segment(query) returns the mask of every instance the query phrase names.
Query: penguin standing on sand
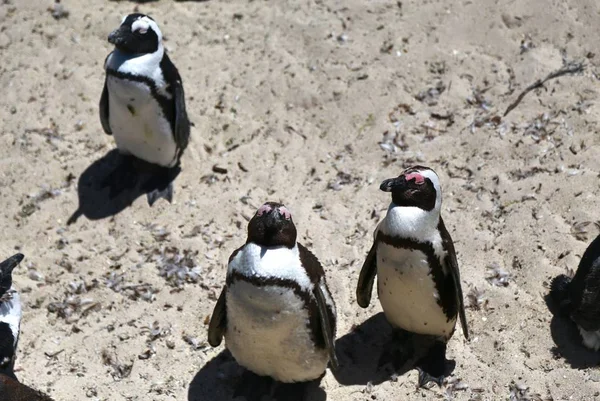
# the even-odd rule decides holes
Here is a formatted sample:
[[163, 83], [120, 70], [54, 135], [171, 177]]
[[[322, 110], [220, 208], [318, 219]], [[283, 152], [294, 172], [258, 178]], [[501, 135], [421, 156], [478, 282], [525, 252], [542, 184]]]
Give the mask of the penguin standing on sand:
[[0, 263], [0, 393], [2, 401], [52, 401], [49, 397], [18, 382], [14, 373], [14, 366], [20, 328], [20, 323], [22, 314], [20, 298], [19, 294], [12, 285], [12, 271], [25, 257], [21, 254], [17, 254]]
[[[162, 42], [162, 34], [156, 22], [147, 15], [136, 13], [125, 16], [119, 28], [109, 35], [108, 41], [116, 47], [107, 57], [105, 63], [106, 76], [100, 102], [100, 117], [103, 129], [109, 135], [113, 135], [120, 153], [125, 156], [123, 160], [125, 172], [135, 166], [137, 170], [149, 170], [151, 179], [144, 183], [150, 206], [161, 197], [171, 202], [173, 195], [172, 182], [179, 172], [180, 159], [189, 142], [190, 126], [186, 110], [184, 91], [181, 78], [177, 69], [168, 56]], [[137, 177], [119, 172], [108, 177], [109, 184], [114, 192], [137, 185]]]
[[581, 259], [577, 271], [573, 278], [566, 275], [560, 275], [553, 279], [551, 286], [551, 296], [560, 306], [561, 311], [572, 319], [577, 325], [585, 346], [595, 351], [600, 350], [600, 235], [588, 246]]
[[[268, 202], [260, 207], [248, 224], [247, 242], [230, 255], [226, 281], [211, 318], [208, 335], [209, 343], [216, 348], [225, 337], [226, 346], [240, 365], [257, 375], [271, 378], [278, 382], [288, 383], [311, 382], [324, 376], [328, 361], [335, 370], [337, 363], [334, 347], [336, 327], [336, 307], [327, 286], [323, 268], [318, 260], [307, 248], [296, 242], [297, 233], [290, 211], [280, 203]], [[262, 394], [256, 386], [252, 398], [260, 399]], [[277, 399], [292, 399], [293, 395], [279, 396], [275, 393]]]
[[[453, 243], [440, 214], [442, 198], [440, 182], [436, 173], [428, 167], [416, 166], [405, 170], [397, 177], [383, 181], [379, 189], [385, 192], [391, 192], [392, 198], [386, 217], [379, 223], [374, 234], [374, 242], [361, 269], [357, 290], [358, 305], [365, 308], [369, 305], [375, 276], [378, 276], [378, 296], [386, 317], [393, 327], [396, 340], [404, 343], [411, 332], [431, 336], [435, 341], [426, 355], [416, 363], [419, 370], [419, 385], [423, 386], [432, 380], [441, 385], [444, 378], [446, 367], [446, 344], [454, 333], [456, 321], [460, 317], [464, 337], [469, 338], [465, 314], [458, 266]], [[409, 350], [403, 350], [404, 358]]]

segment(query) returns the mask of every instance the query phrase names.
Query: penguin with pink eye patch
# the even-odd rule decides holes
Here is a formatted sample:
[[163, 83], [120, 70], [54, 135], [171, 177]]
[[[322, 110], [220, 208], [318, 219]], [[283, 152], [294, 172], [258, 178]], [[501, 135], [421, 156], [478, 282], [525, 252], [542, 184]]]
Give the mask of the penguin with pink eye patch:
[[428, 167], [414, 166], [403, 171], [398, 177], [384, 180], [379, 189], [391, 193], [392, 200], [385, 217], [378, 225], [374, 234], [374, 242], [361, 269], [356, 293], [358, 304], [365, 309], [369, 305], [375, 277], [378, 277], [378, 296], [385, 315], [394, 330], [394, 341], [397, 347], [396, 352], [383, 352], [381, 361], [391, 357], [395, 366], [411, 358], [413, 350], [407, 344], [412, 332], [433, 338], [432, 345], [423, 358], [417, 361], [420, 387], [432, 381], [442, 384], [446, 370], [446, 344], [454, 333], [456, 322], [460, 319], [464, 336], [468, 339], [469, 335], [465, 313], [459, 271], [453, 242], [440, 214], [442, 198], [440, 182], [436, 173]]
[[[337, 362], [334, 346], [336, 327], [336, 308], [326, 282], [324, 271], [318, 259], [305, 247], [296, 241], [297, 233], [290, 211], [281, 203], [267, 202], [259, 208], [249, 223], [246, 243], [232, 253], [229, 259], [226, 283], [214, 309], [209, 326], [208, 341], [214, 347], [218, 347], [224, 337], [227, 348], [239, 364], [254, 374], [270, 380], [269, 388], [241, 383], [234, 396], [243, 395], [248, 399], [260, 399], [263, 394], [275, 391], [280, 383], [305, 383], [319, 379], [324, 375], [328, 362], [335, 370]], [[303, 399], [299, 390], [276, 399]]]

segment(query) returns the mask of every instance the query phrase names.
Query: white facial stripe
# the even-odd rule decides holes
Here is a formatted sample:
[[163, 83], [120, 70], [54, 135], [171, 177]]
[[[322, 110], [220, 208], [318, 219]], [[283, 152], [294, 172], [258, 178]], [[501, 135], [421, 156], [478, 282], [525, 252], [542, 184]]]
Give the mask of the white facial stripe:
[[143, 34], [147, 32], [149, 28], [154, 31], [158, 37], [159, 42], [163, 41], [162, 40], [162, 34], [158, 26], [155, 21], [146, 16], [140, 18], [133, 23], [131, 28], [133, 33], [134, 32], [138, 31]]
[[436, 190], [437, 191], [441, 189], [440, 184], [439, 178], [436, 173], [432, 170], [420, 170], [419, 173], [423, 176], [430, 179], [434, 186]]
[[127, 17], [127, 15], [126, 15], [122, 18], [121, 25], [126, 21]]
[[441, 205], [442, 195], [440, 182], [439, 178], [436, 173], [432, 170], [427, 169], [429, 170], [420, 170], [419, 173], [424, 177], [429, 178], [433, 185], [436, 191], [436, 209], [439, 209]]
[[151, 25], [147, 22], [150, 21], [145, 17], [144, 17], [137, 20], [132, 24], [131, 28], [132, 32], [136, 32], [137, 31], [140, 33], [145, 34], [148, 30], [150, 26]]
[[151, 29], [155, 32], [158, 38], [159, 42], [163, 41], [162, 40], [162, 34], [156, 22], [146, 17], [142, 18], [145, 20], [146, 20]]

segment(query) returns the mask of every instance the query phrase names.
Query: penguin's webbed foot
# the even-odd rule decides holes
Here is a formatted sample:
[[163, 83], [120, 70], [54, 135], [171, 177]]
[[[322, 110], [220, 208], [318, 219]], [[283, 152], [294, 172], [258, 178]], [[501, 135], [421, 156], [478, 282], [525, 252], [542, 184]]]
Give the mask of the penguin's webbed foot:
[[149, 206], [153, 206], [153, 205], [157, 200], [162, 198], [167, 200], [170, 203], [172, 203], [174, 189], [173, 191], [173, 185], [171, 181], [164, 189], [156, 188], [147, 193], [147, 199]]
[[432, 382], [436, 383], [439, 387], [441, 387], [445, 379], [445, 375], [443, 374], [436, 376], [426, 372], [426, 371], [419, 367], [417, 367], [417, 369], [419, 373], [419, 377], [418, 386], [422, 388], [426, 388], [428, 384]]
[[161, 168], [157, 171], [150, 173], [150, 178], [145, 181], [143, 188], [146, 192], [149, 206], [153, 206], [156, 201], [161, 198], [165, 199], [170, 203], [172, 203], [174, 190], [173, 185], [174, 180], [180, 172], [180, 168], [178, 167], [166, 168]]
[[423, 358], [418, 362], [417, 367], [419, 374], [419, 378], [418, 387], [425, 387], [428, 383], [433, 382], [437, 383], [440, 388], [445, 378], [446, 368], [446, 360], [445, 356], [446, 350], [446, 343], [440, 342], [436, 342], [424, 358]]

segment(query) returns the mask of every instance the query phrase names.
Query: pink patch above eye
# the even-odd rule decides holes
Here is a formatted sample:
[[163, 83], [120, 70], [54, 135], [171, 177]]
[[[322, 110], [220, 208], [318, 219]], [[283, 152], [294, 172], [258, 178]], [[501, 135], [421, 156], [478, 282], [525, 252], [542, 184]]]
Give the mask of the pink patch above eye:
[[408, 181], [415, 179], [415, 182], [420, 185], [421, 183], [422, 185], [425, 181], [424, 177], [420, 174], [415, 172], [414, 173], [410, 173], [406, 175], [405, 174], [405, 179]]
[[265, 213], [271, 212], [272, 208], [270, 205], [266, 204], [264, 204], [259, 208], [257, 212], [257, 216], [261, 216]]
[[283, 206], [279, 208], [279, 212], [284, 216], [286, 220], [290, 220], [291, 218], [291, 214], [289, 210], [285, 207]]

